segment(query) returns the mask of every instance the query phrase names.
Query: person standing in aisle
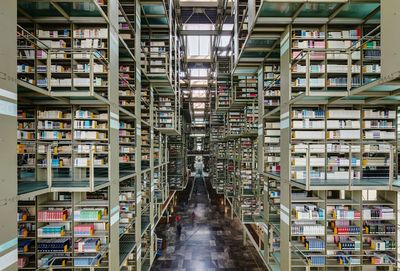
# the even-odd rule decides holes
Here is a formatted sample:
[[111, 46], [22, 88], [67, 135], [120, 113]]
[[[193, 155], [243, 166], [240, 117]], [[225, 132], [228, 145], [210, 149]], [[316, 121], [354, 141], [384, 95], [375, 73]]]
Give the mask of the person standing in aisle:
[[175, 220], [176, 224], [180, 224], [182, 218], [180, 214], [178, 214], [175, 216]]
[[194, 226], [195, 216], [195, 212], [193, 211], [191, 214], [191, 222], [193, 228]]
[[182, 227], [181, 223], [178, 223], [177, 228], [177, 237], [180, 238], [182, 229]]

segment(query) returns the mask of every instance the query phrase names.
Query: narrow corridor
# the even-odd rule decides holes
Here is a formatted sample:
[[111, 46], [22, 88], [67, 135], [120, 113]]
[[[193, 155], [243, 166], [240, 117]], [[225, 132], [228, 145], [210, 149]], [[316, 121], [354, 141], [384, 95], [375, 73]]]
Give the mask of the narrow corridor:
[[[163, 251], [163, 255], [157, 258], [153, 265], [152, 271], [203, 271], [232, 270], [243, 271], [247, 270], [251, 271], [266, 270], [253, 246], [248, 242], [247, 246], [243, 246], [243, 231], [239, 221], [230, 219], [229, 214], [225, 214], [223, 209], [214, 204], [209, 200], [205, 181], [202, 176], [195, 179], [191, 197], [187, 209], [182, 213], [183, 223], [181, 238], [176, 238], [176, 229], [175, 224], [170, 224], [168, 230], [168, 245], [167, 249]], [[194, 210], [195, 216], [194, 225], [192, 225], [190, 216]]]

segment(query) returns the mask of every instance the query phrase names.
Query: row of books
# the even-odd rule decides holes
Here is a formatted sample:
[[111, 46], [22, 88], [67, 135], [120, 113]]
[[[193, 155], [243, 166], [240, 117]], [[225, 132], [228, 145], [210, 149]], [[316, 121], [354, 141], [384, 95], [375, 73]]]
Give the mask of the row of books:
[[[348, 30], [337, 30], [327, 31], [327, 38], [330, 39], [359, 39], [361, 36], [361, 29], [352, 29]], [[297, 30], [297, 29], [292, 31], [292, 37], [295, 38], [310, 38], [321, 39], [325, 38], [325, 33], [324, 31], [312, 30]]]

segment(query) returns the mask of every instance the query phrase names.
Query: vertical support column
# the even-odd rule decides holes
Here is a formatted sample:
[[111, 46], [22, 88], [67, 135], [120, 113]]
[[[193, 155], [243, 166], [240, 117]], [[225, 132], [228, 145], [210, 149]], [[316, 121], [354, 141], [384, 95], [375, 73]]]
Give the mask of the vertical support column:
[[110, 106], [109, 156], [110, 180], [111, 181], [109, 191], [110, 228], [109, 267], [111, 270], [115, 270], [119, 269], [119, 185], [119, 119], [119, 98], [118, 94], [119, 80], [119, 58], [118, 17], [119, 12], [118, 5], [119, 7], [118, 0], [110, 0], [108, 5], [109, 31], [109, 79], [108, 94], [111, 105]]
[[[258, 125], [257, 148], [257, 172], [259, 176], [259, 189], [260, 191], [263, 184], [264, 162], [264, 126], [263, 121], [264, 123], [263, 117], [265, 113], [264, 110], [264, 62], [259, 66], [257, 78], [258, 96]], [[264, 215], [266, 207], [265, 202], [264, 203]]]
[[281, 181], [280, 185], [281, 189], [280, 218], [280, 243], [281, 259], [283, 259], [280, 266], [281, 270], [291, 270], [290, 235], [290, 223], [289, 221], [290, 215], [289, 211], [290, 207], [290, 197], [291, 193], [290, 182], [290, 128], [289, 123], [290, 107], [288, 103], [291, 97], [290, 80], [290, 34], [290, 25], [281, 36], [281, 50], [280, 54], [281, 64], [280, 62], [281, 70], [281, 95], [280, 102], [281, 106], [280, 127], [280, 146], [281, 156], [280, 160], [281, 168]]
[[150, 117], [149, 121], [150, 127], [150, 180], [150, 235], [150, 267], [154, 260], [154, 231], [156, 226], [155, 223], [155, 199], [154, 194], [155, 190], [154, 177], [154, 91], [151, 84], [149, 89], [150, 93], [150, 111], [149, 113]]
[[169, 69], [168, 67], [169, 75], [170, 79], [172, 80], [174, 75], [173, 72], [172, 68], [173, 50], [177, 48], [175, 48], [175, 39], [174, 34], [173, 12], [174, 4], [173, 0], [168, 0], [168, 11], [167, 9], [168, 14], [168, 18], [169, 36], [169, 43], [171, 50], [169, 50], [169, 57], [168, 61]]
[[[264, 207], [263, 214], [263, 223], [268, 224], [269, 220], [268, 195], [268, 185], [266, 185], [266, 178], [263, 173], [264, 173], [264, 120], [263, 116], [265, 115], [264, 100], [264, 63], [262, 63], [258, 71], [258, 107], [258, 142], [257, 140], [258, 150], [257, 156], [258, 158], [258, 171], [260, 183], [260, 189], [263, 187], [263, 192], [261, 198]], [[268, 235], [263, 233], [264, 251], [264, 256], [265, 261], [268, 261]]]
[[17, 142], [16, 138], [17, 130], [17, 85], [16, 81], [17, 75], [17, 52], [16, 48], [17, 14], [17, 1], [13, 0], [5, 0], [0, 2], [0, 22], [2, 26], [2, 37], [0, 40], [0, 117], [1, 121], [0, 138], [0, 162], [1, 173], [0, 182], [1, 187], [0, 194], [0, 215], [8, 219], [0, 219], [0, 227], [1, 231], [0, 238], [0, 265], [3, 270], [17, 270], [17, 211], [17, 157], [16, 150]]
[[165, 135], [165, 155], [165, 170], [164, 174], [165, 178], [165, 183], [168, 188], [167, 190], [169, 196], [169, 189], [168, 172], [168, 165], [170, 161], [169, 160], [168, 142], [168, 137], [169, 136]]
[[134, 49], [136, 62], [135, 71], [135, 105], [136, 127], [136, 143], [135, 160], [136, 182], [136, 207], [135, 230], [136, 256], [136, 270], [141, 271], [141, 207], [142, 203], [141, 186], [141, 117], [141, 9], [140, 0], [135, 0], [135, 47]]
[[396, 0], [386, 0], [381, 2], [381, 52], [382, 56], [381, 60], [382, 72], [382, 77], [390, 76], [392, 74], [400, 71], [400, 57], [398, 44], [400, 44], [400, 28], [393, 27], [393, 22], [398, 22], [400, 19], [400, 1]]
[[234, 12], [234, 30], [233, 45], [234, 43], [233, 52], [234, 57], [233, 62], [234, 67], [238, 59], [239, 51], [239, 43], [238, 45], [239, 39], [239, 0], [234, 0], [233, 6]]

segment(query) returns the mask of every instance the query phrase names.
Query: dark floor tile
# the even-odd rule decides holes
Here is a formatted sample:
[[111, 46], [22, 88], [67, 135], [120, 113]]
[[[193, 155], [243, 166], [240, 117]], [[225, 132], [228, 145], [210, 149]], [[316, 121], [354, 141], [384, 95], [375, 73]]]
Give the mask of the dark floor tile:
[[[209, 205], [203, 181], [195, 182], [195, 189], [198, 193], [192, 196], [192, 200], [189, 203], [189, 208], [184, 216], [188, 216], [192, 213], [193, 207], [196, 214], [196, 222], [193, 227], [189, 221], [183, 224], [183, 233], [180, 239], [176, 239], [174, 252], [168, 255], [164, 255], [156, 259], [152, 268], [153, 271], [251, 271], [263, 271], [267, 270], [252, 245], [243, 246], [243, 232], [239, 221], [230, 219], [222, 210], [219, 210], [217, 206]], [[175, 235], [176, 229], [171, 229]]]

